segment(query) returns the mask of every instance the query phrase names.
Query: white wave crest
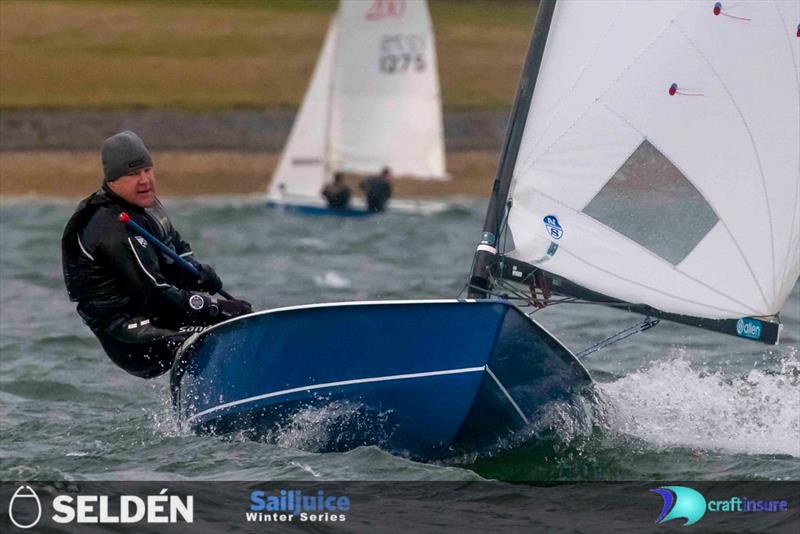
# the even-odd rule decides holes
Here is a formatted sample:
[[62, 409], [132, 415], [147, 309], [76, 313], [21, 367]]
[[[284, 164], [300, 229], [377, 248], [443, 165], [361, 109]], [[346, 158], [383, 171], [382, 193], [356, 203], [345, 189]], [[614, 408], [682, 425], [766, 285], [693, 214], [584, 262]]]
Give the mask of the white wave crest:
[[346, 450], [362, 444], [382, 444], [389, 434], [385, 427], [388, 413], [364, 412], [360, 403], [343, 400], [337, 400], [318, 406], [307, 406], [294, 413], [286, 423], [270, 431], [264, 440], [285, 448], [293, 448], [313, 452]]
[[315, 284], [319, 287], [338, 289], [345, 289], [350, 288], [352, 284], [350, 280], [346, 278], [334, 271], [329, 271], [321, 275], [315, 275], [313, 279]]
[[684, 353], [678, 352], [678, 358], [658, 362], [648, 368], [630, 374], [612, 383], [599, 384], [608, 402], [607, 425], [612, 432], [636, 437], [660, 447], [682, 447], [750, 454], [785, 454], [800, 458], [800, 364], [795, 353], [782, 361], [780, 372], [770, 372], [754, 369], [745, 376], [732, 378], [719, 372], [698, 371], [692, 368]]

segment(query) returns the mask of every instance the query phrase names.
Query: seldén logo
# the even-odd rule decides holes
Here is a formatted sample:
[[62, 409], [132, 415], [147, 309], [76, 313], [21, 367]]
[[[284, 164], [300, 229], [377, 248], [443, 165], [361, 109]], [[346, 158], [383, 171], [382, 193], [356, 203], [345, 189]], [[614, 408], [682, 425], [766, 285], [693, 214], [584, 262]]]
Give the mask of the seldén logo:
[[194, 523], [194, 497], [190, 495], [184, 497], [168, 494], [167, 487], [154, 495], [116, 495], [78, 494], [74, 495], [62, 494], [54, 496], [51, 501], [43, 502], [30, 485], [21, 485], [9, 500], [8, 513], [11, 523], [19, 529], [29, 529], [39, 524], [44, 515], [51, 521], [58, 524], [69, 524], [73, 523], [86, 524], [182, 523]]
[[771, 499], [765, 500], [746, 497], [734, 496], [723, 499], [708, 500], [699, 492], [691, 488], [682, 486], [663, 486], [649, 491], [660, 495], [663, 500], [663, 507], [655, 523], [660, 524], [675, 519], [686, 519], [684, 526], [692, 525], [705, 516], [706, 512], [715, 513], [765, 513], [788, 512], [788, 501]]
[[[9, 501], [8, 510], [9, 518], [13, 525], [21, 529], [29, 529], [35, 526], [40, 521], [42, 514], [42, 509], [41, 502], [36, 492], [29, 486], [23, 485], [18, 488]], [[32, 515], [36, 518], [26, 517], [26, 512], [30, 512], [36, 510]]]

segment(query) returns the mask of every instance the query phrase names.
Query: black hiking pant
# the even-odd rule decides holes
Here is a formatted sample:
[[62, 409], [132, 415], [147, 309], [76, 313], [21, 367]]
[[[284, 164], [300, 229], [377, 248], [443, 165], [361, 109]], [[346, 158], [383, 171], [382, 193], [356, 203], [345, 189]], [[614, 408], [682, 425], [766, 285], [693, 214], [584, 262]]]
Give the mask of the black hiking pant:
[[180, 331], [154, 326], [147, 317], [123, 317], [114, 320], [103, 328], [92, 330], [108, 356], [115, 364], [134, 376], [147, 379], [160, 376], [171, 368], [177, 351], [185, 340], [195, 331], [201, 330], [203, 326], [193, 327], [183, 327]]

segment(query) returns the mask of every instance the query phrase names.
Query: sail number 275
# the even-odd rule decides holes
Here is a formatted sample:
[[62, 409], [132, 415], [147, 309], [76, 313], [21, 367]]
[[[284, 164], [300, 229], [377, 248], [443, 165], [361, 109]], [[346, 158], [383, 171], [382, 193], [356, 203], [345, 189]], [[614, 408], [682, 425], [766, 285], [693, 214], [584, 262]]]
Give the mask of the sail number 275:
[[418, 34], [391, 34], [384, 35], [381, 41], [380, 60], [379, 64], [381, 72], [390, 74], [408, 72], [423, 72], [427, 66], [424, 55], [426, 44], [426, 36]]

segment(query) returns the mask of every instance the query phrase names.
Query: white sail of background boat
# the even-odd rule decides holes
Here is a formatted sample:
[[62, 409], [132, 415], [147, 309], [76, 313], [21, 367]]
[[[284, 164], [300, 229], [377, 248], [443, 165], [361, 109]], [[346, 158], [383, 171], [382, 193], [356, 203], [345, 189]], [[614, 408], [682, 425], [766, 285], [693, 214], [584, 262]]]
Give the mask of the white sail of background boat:
[[418, 179], [446, 179], [442, 113], [433, 28], [425, 1], [387, 0], [343, 0], [329, 27], [324, 44], [300, 109], [270, 185], [268, 200], [275, 204], [322, 206], [321, 190], [336, 172], [363, 175], [377, 174], [384, 167], [389, 167], [395, 176]]
[[[541, 62], [519, 94], [527, 93], [515, 110], [513, 139], [505, 154], [499, 179], [504, 185], [487, 216], [481, 263], [472, 282], [486, 289], [486, 273], [501, 256], [512, 269], [511, 280], [523, 278], [533, 265], [547, 272], [563, 294], [629, 303], [629, 309], [713, 328], [744, 337], [777, 342], [777, 329], [765, 321], [776, 319], [800, 273], [800, 2], [707, 2], [657, 1], [543, 2], [537, 28], [539, 43], [527, 63]], [[507, 214], [507, 231], [501, 236], [501, 222]], [[493, 251], [505, 242], [507, 247], [496, 256]]]

